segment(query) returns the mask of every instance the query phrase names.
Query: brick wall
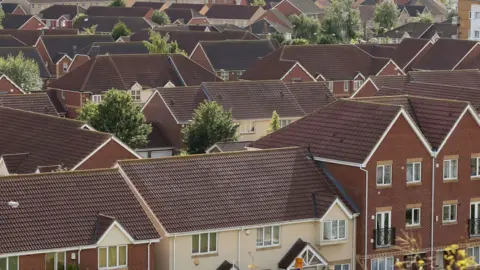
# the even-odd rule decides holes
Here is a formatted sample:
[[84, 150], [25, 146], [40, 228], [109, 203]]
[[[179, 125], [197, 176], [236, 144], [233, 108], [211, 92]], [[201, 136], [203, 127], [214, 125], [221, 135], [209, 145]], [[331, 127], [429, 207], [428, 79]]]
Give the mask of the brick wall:
[[18, 30], [37, 30], [43, 28], [44, 26], [38, 19], [34, 18], [32, 18], [24, 25]]
[[105, 168], [109, 168], [113, 166], [118, 160], [127, 159], [136, 159], [138, 158], [131, 153], [125, 148], [115, 141], [112, 140], [105, 145], [97, 152], [93, 155], [80, 166], [79, 166], [78, 170], [86, 169]]
[[9, 94], [22, 94], [22, 93], [19, 88], [18, 88], [6, 78], [4, 77], [0, 79], [0, 92], [3, 92]]
[[313, 80], [306, 71], [301, 68], [300, 66], [296, 65], [290, 70], [290, 71], [285, 74], [283, 79], [281, 80], [285, 82], [290, 82], [299, 80], [303, 82], [313, 81]]
[[209, 61], [209, 60], [201, 46], [197, 46], [195, 50], [190, 57], [190, 59], [194, 61], [201, 66], [208, 70], [212, 72], [215, 72], [212, 66]]
[[45, 270], [45, 254], [36, 254], [34, 255], [20, 256], [19, 259], [19, 269], [22, 270]]
[[358, 91], [355, 96], [356, 97], [371, 97], [376, 95], [377, 90], [375, 86], [372, 81], [367, 81], [366, 83], [362, 85], [362, 86]]

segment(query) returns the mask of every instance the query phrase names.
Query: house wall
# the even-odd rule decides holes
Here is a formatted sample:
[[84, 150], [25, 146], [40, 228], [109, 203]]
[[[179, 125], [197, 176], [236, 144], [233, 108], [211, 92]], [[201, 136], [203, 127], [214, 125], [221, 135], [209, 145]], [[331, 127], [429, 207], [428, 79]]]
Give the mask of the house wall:
[[[267, 133], [271, 119], [254, 119], [250, 120], [233, 120], [237, 123], [243, 124], [254, 120], [255, 132], [243, 133], [240, 132], [240, 128], [238, 129], [237, 136], [239, 141], [254, 141], [259, 139], [267, 135]], [[292, 120], [292, 122], [297, 120], [301, 117], [296, 117], [298, 118], [280, 118], [283, 120]]]
[[63, 104], [67, 110], [66, 117], [69, 118], [74, 119], [78, 116], [77, 110], [81, 108], [81, 107], [88, 98], [89, 100], [89, 95], [88, 93], [84, 93], [73, 91], [54, 89], [56, 93], [60, 100], [63, 100]]
[[50, 57], [48, 52], [42, 40], [40, 38], [34, 46], [38, 51], [47, 68], [52, 75], [55, 75], [56, 73], [56, 68], [51, 58]]
[[298, 81], [305, 82], [314, 81], [307, 71], [306, 71], [299, 66], [297, 65], [295, 65], [290, 71], [286, 73], [282, 79], [282, 81], [287, 82]]
[[201, 46], [197, 46], [195, 50], [192, 53], [190, 57], [190, 59], [194, 61], [206, 69], [212, 72], [215, 72], [214, 69], [211, 64], [202, 47]]
[[[55, 73], [57, 78], [61, 77], [62, 76], [67, 73], [68, 73], [68, 68], [72, 62], [69, 58], [65, 57], [64, 58], [57, 62], [55, 65], [56, 72]], [[64, 72], [63, 65], [66, 64], [67, 69]]]
[[249, 20], [235, 19], [223, 19], [213, 18], [209, 18], [209, 20], [212, 25], [217, 24], [232, 24], [243, 28], [244, 27], [248, 26], [248, 24]]
[[80, 66], [85, 63], [91, 59], [86, 55], [76, 55], [73, 60], [70, 67], [69, 66], [68, 72], [69, 72]]
[[378, 74], [376, 74], [377, 76], [384, 75], [403, 75], [401, 70], [394, 64], [392, 63], [394, 62], [389, 62], [380, 70]]
[[20, 7], [18, 7], [11, 13], [14, 15], [27, 15], [24, 10]]
[[469, 14], [471, 7], [473, 4], [477, 4], [477, 2], [473, 0], [460, 0], [462, 1], [458, 1], [458, 9], [459, 31], [459, 39], [468, 39], [471, 26], [471, 22], [470, 19]]
[[109, 168], [113, 166], [118, 160], [127, 159], [137, 159], [137, 157], [130, 152], [124, 147], [117, 142], [113, 140], [111, 140], [82, 164], [82, 165], [78, 167], [78, 170], [87, 169], [105, 168]]
[[[477, 42], [477, 45], [475, 45], [475, 46], [460, 63], [468, 63], [473, 60], [477, 58], [480, 54], [480, 47]], [[480, 4], [479, 7], [480, 8]], [[479, 10], [480, 13], [480, 9]]]
[[411, 18], [407, 11], [404, 9], [403, 9], [399, 16], [397, 20], [397, 25], [403, 25], [409, 22], [410, 18]]
[[[258, 269], [278, 269], [278, 263], [299, 238], [314, 245], [319, 251], [322, 256], [332, 265], [338, 262], [347, 263], [351, 263], [353, 251], [352, 249], [354, 232], [353, 227], [353, 220], [349, 220], [339, 207], [336, 204], [325, 220], [337, 218], [346, 219], [348, 224], [347, 237], [346, 241], [333, 242], [329, 243], [319, 241], [322, 237], [321, 225], [319, 221], [315, 221], [283, 225], [280, 226], [280, 246], [267, 248], [256, 248], [257, 228], [250, 229], [219, 232], [218, 235], [217, 253], [209, 256], [195, 256], [191, 254], [192, 242], [192, 236], [180, 236], [175, 239], [176, 256], [175, 261], [176, 269], [195, 269], [204, 270], [215, 269], [225, 260], [238, 263], [238, 254], [240, 254], [240, 269], [248, 269], [248, 265], [255, 264]], [[173, 260], [169, 268], [158, 268], [161, 270], [173, 270]], [[240, 236], [240, 251], [238, 248], [238, 242]], [[174, 241], [170, 237], [168, 241]], [[170, 253], [173, 253], [173, 249], [170, 249]]]
[[1, 78], [0, 79], [0, 93], [13, 94], [23, 94], [20, 89], [8, 80], [7, 78], [3, 77]]
[[403, 67], [405, 72], [411, 71], [413, 66], [427, 53], [429, 49], [433, 47], [433, 43], [430, 42], [424, 47], [422, 51], [420, 51], [418, 55], [414, 58], [412, 62], [405, 67]]
[[377, 90], [373, 82], [372, 81], [368, 81], [362, 85], [359, 89], [355, 95], [355, 97], [371, 97], [376, 95]]
[[35, 30], [42, 29], [45, 27], [41, 21], [34, 17], [34, 18], [31, 19], [20, 28], [18, 29], [21, 30]]

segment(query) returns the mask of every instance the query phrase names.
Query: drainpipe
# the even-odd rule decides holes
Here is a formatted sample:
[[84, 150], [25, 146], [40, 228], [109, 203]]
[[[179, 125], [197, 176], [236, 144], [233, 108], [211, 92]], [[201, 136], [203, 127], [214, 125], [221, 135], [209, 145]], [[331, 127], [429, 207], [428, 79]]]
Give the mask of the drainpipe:
[[365, 172], [365, 219], [364, 223], [365, 221], [364, 227], [365, 225], [364, 234], [365, 234], [364, 239], [364, 270], [367, 270], [367, 266], [368, 244], [368, 198], [368, 170], [361, 166], [359, 169]]
[[432, 195], [431, 202], [432, 206], [431, 213], [432, 211], [431, 218], [431, 250], [430, 254], [431, 260], [431, 269], [434, 269], [433, 254], [434, 256], [434, 234], [435, 214], [435, 210], [434, 212], [435, 207], [434, 202], [435, 204], [435, 198], [434, 200], [435, 194], [435, 159], [437, 154], [435, 151], [432, 157]]
[[81, 259], [80, 252], [81, 254], [82, 248], [80, 248], [78, 252], [78, 256], [77, 260], [78, 262], [77, 263], [80, 268]]
[[150, 267], [151, 263], [150, 247], [152, 243], [152, 241], [150, 240], [148, 245], [147, 248], [147, 253], [148, 251], [147, 258], [147, 270], [150, 270], [151, 266]]
[[352, 257], [351, 261], [352, 269], [355, 270], [356, 268], [356, 263], [355, 259], [356, 255], [356, 232], [355, 234], [356, 228], [356, 223], [357, 215], [354, 215], [353, 218], [353, 233], [354, 231], [352, 238], [353, 236], [352, 251]]
[[242, 226], [241, 230], [238, 231], [238, 243], [237, 260], [238, 268], [240, 268], [240, 255], [241, 251], [240, 253], [241, 245], [241, 231], [242, 233], [244, 229]]
[[176, 270], [176, 236], [175, 234], [173, 241], [173, 270]]

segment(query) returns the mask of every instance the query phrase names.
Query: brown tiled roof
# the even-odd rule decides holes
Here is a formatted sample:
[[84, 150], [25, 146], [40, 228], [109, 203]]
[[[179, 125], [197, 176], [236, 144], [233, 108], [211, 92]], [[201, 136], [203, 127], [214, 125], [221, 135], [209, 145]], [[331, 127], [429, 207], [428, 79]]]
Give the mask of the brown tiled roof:
[[5, 35], [1, 35], [0, 33], [0, 47], [16, 47], [25, 46], [26, 44], [9, 34]]
[[20, 47], [0, 47], [0, 57], [7, 57], [10, 55], [14, 55], [14, 56], [18, 55], [19, 52], [22, 52], [23, 56], [36, 62], [39, 68], [40, 76], [43, 79], [48, 79], [52, 76], [48, 70], [45, 65], [44, 61], [43, 61], [39, 52], [35, 47], [23, 46]]
[[411, 60], [424, 48], [426, 44], [431, 41], [427, 39], [419, 39], [405, 38], [396, 46], [395, 52], [391, 58], [400, 68], [404, 69]]
[[406, 75], [388, 75], [386, 76], [371, 76], [369, 77], [372, 81], [379, 89], [382, 88], [388, 87], [389, 88], [397, 88], [402, 89], [410, 80], [408, 76]]
[[85, 13], [89, 16], [98, 16], [121, 17], [144, 17], [152, 9], [148, 7], [122, 7], [100, 6], [92, 6], [87, 9]]
[[12, 108], [27, 111], [56, 116], [58, 116], [58, 113], [50, 98], [47, 93], [32, 93], [30, 94], [16, 94], [0, 95], [0, 106]]
[[403, 93], [403, 89], [401, 88], [383, 87], [382, 88], [378, 88], [380, 89], [375, 93], [375, 96], [387, 96], [402, 95]]
[[246, 70], [255, 60], [268, 54], [275, 50], [273, 43], [269, 40], [228, 40], [226, 41], [200, 41], [199, 43], [209, 60], [215, 70], [225, 69], [226, 70]]
[[476, 41], [461, 40], [451, 39], [444, 39], [440, 38], [442, 39], [437, 40], [433, 46], [419, 59], [420, 60], [411, 67], [415, 70], [451, 70], [469, 53], [472, 48], [477, 45]]
[[391, 96], [364, 98], [355, 99], [358, 101], [380, 104], [384, 104], [401, 105], [408, 111], [410, 115], [422, 132], [432, 146], [438, 149], [459, 117], [468, 105], [468, 102], [456, 101], [451, 100], [430, 98], [403, 95], [401, 96]]
[[[97, 240], [95, 236], [96, 227], [100, 215], [107, 215], [113, 218], [136, 240], [149, 240], [158, 239], [159, 236], [120, 173], [112, 168], [107, 170], [99, 170], [25, 175], [5, 177], [0, 178], [0, 214], [1, 218], [0, 227], [2, 234], [0, 241], [0, 253], [7, 253], [73, 247], [95, 244]], [[18, 202], [19, 206], [15, 209], [6, 204], [10, 201]]]
[[0, 155], [8, 154], [29, 153], [29, 154], [18, 169], [17, 173], [33, 173], [38, 166], [62, 165], [67, 168], [71, 169], [111, 137], [110, 134], [82, 129], [83, 122], [37, 113], [28, 112], [4, 107], [0, 107], [0, 125], [4, 127], [9, 127], [0, 130], [0, 137], [3, 138], [0, 142]]
[[63, 89], [77, 91], [85, 91], [95, 93], [99, 93], [114, 88], [122, 90], [130, 89], [135, 83], [139, 83], [143, 87], [162, 87], [170, 81], [176, 86], [189, 85], [198, 85], [206, 81], [222, 81], [216, 75], [197, 64], [183, 55], [177, 54], [126, 54], [124, 55], [100, 55], [92, 59], [48, 85], [50, 89]]
[[289, 83], [284, 83], [289, 90], [295, 98], [301, 107], [307, 114], [312, 112], [336, 100], [335, 98], [326, 85], [322, 82], [303, 82], [293, 83], [287, 82]]
[[205, 16], [200, 14], [196, 11], [192, 9], [180, 8], [169, 8], [163, 11], [169, 16], [170, 20], [172, 23], [178, 20], [185, 24], [189, 22], [192, 18], [206, 18]]
[[163, 7], [166, 4], [163, 2], [145, 2], [135, 1], [135, 3], [131, 6], [134, 7], [144, 7], [148, 8], [157, 9], [157, 10]]
[[139, 147], [140, 149], [151, 148], [173, 148], [173, 144], [171, 142], [165, 135], [163, 129], [162, 131], [161, 123], [157, 122], [151, 122], [152, 130], [148, 136], [148, 142], [145, 146], [141, 147]]
[[174, 116], [179, 123], [186, 123], [191, 120], [194, 110], [198, 107], [201, 102], [208, 99], [203, 90], [198, 86], [192, 87], [186, 87], [164, 88], [158, 88], [158, 91]]
[[17, 7], [19, 7], [19, 4], [15, 3], [3, 3], [1, 4], [2, 6], [2, 10], [3, 10], [5, 14], [10, 14], [14, 12]]
[[261, 8], [257, 6], [235, 5], [225, 5], [217, 4], [211, 6], [208, 10], [205, 15], [209, 18], [218, 19], [227, 19], [246, 20], [250, 20], [255, 13]]
[[[396, 50], [396, 46], [391, 46], [388, 44], [382, 45], [384, 44], [358, 44], [354, 46], [356, 46], [373, 56], [377, 57], [390, 58], [394, 55]], [[370, 7], [368, 6], [362, 6], [365, 7]]]
[[251, 143], [251, 141], [237, 141], [233, 142], [216, 142], [214, 146], [221, 152], [225, 152], [242, 151], [246, 151], [247, 149], [246, 150], [247, 145]]
[[203, 4], [197, 4], [179, 3], [171, 3], [169, 7], [167, 8], [170, 9], [174, 8], [176, 9], [180, 8], [185, 9], [192, 9], [198, 11], [199, 11], [206, 6]]
[[290, 247], [290, 248], [284, 256], [279, 262], [278, 265], [279, 269], [287, 269], [294, 260], [299, 256], [301, 251], [309, 244], [300, 238]]
[[[338, 191], [331, 184], [323, 171], [307, 158], [307, 150], [303, 148], [287, 148], [263, 151], [248, 151], [201, 155], [133, 161], [120, 161], [119, 165], [133, 183], [164, 227], [168, 233], [185, 232], [277, 222], [321, 217], [337, 197]], [[215, 200], [204, 194], [214, 194]]]
[[354, 45], [303, 45], [299, 46], [283, 46], [276, 51], [257, 61], [243, 74], [242, 79], [252, 80], [267, 79], [280, 79], [293, 65], [297, 60], [314, 78], [318, 74], [322, 75], [328, 80], [342, 80], [353, 79], [359, 72], [365, 76], [373, 75], [377, 74], [380, 70], [389, 60], [388, 58], [380, 58], [374, 57], [358, 47]]
[[412, 81], [428, 83], [448, 85], [454, 86], [467, 87], [480, 88], [480, 72], [477, 68], [473, 70], [465, 70], [443, 71], [431, 71], [427, 72], [423, 71], [412, 71], [408, 73], [408, 75]]
[[8, 29], [18, 29], [35, 16], [33, 15], [15, 15], [11, 14], [6, 16], [2, 22], [2, 24], [3, 28]]
[[13, 154], [5, 154], [1, 155], [2, 159], [3, 159], [9, 173], [10, 174], [16, 174], [19, 170], [21, 167], [23, 162], [28, 158], [29, 154], [30, 153], [17, 153]]
[[40, 12], [40, 15], [42, 19], [58, 19], [63, 16], [70, 20], [74, 20], [72, 19], [79, 14], [85, 12], [85, 9], [79, 6], [73, 5], [59, 5], [55, 4], [45, 9]]
[[[189, 54], [191, 53], [199, 41], [218, 40], [235, 40], [254, 39], [258, 39], [247, 31], [234, 31], [228, 30], [221, 32], [190, 31], [183, 30], [179, 30], [165, 29], [159, 28], [161, 29], [154, 30], [164, 36], [168, 35], [170, 41], [176, 41], [181, 49], [185, 50]], [[141, 41], [149, 39], [149, 31], [140, 31], [136, 33], [131, 36], [131, 41]]]
[[51, 58], [53, 59], [59, 55], [67, 54], [72, 60], [77, 53], [79, 53], [83, 49], [90, 46], [95, 42], [113, 42], [112, 36], [108, 35], [49, 35], [45, 36], [42, 36], [41, 39], [45, 45], [47, 51]]
[[266, 136], [254, 142], [250, 146], [256, 148], [274, 148], [290, 146], [310, 146], [311, 151], [314, 156], [329, 159], [362, 164], [400, 110], [400, 106], [379, 105], [348, 100], [338, 100], [277, 131]]
[[33, 46], [41, 35], [73, 35], [77, 34], [78, 30], [76, 29], [69, 29], [65, 28], [63, 29], [56, 29], [34, 30], [28, 30], [6, 29], [0, 29], [0, 35], [11, 35], [19, 40], [29, 46]]
[[92, 46], [88, 46], [80, 53], [89, 55], [90, 57], [98, 55], [113, 54], [148, 54], [149, 52], [148, 50], [142, 42], [95, 42], [90, 45]]
[[[99, 33], [111, 33], [115, 25], [119, 22], [123, 22], [132, 33], [138, 32], [142, 30], [148, 30], [152, 28], [152, 24], [148, 20], [143, 17], [125, 17], [103, 16], [93, 16], [91, 15], [86, 18], [81, 19], [75, 21], [74, 27], [82, 31], [93, 26], [93, 25], [97, 25], [96, 32]], [[110, 37], [110, 35], [104, 35]]]

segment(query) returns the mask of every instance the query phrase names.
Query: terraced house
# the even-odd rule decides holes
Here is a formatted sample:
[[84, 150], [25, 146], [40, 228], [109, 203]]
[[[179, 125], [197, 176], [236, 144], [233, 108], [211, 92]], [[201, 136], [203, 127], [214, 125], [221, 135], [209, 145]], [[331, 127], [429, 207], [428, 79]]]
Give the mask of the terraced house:
[[469, 254], [478, 254], [479, 239], [475, 237], [478, 233], [478, 198], [480, 194], [475, 186], [477, 177], [480, 127], [478, 117], [472, 106], [466, 102], [408, 96], [394, 97], [379, 97], [354, 100], [338, 100], [280, 130], [269, 135], [251, 144], [253, 148], [272, 148], [296, 145], [310, 145], [314, 159], [324, 164], [365, 214], [357, 224], [357, 255], [365, 269], [392, 269], [395, 261], [410, 260], [412, 253], [407, 249], [399, 249], [398, 236], [403, 237], [405, 233], [423, 241], [419, 242], [419, 252], [431, 267], [443, 267], [443, 250], [451, 244], [455, 243], [468, 250]]

